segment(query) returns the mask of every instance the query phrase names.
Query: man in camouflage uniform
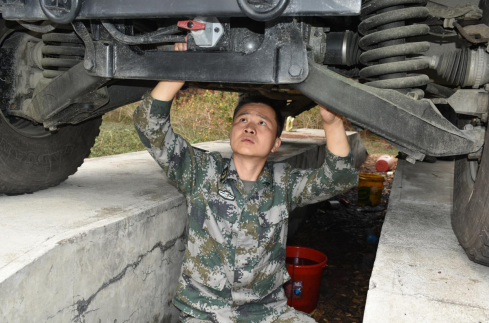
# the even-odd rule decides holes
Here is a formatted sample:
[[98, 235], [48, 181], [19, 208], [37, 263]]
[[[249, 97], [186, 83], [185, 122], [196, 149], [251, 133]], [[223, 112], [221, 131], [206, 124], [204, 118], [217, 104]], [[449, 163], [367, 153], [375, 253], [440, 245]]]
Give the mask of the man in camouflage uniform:
[[355, 185], [357, 180], [357, 171], [353, 168], [350, 150], [341, 118], [321, 107], [321, 114], [326, 135], [328, 150], [323, 166], [317, 169], [302, 170], [293, 168], [286, 163], [267, 162], [267, 156], [278, 149], [281, 142], [279, 138], [282, 126], [274, 109], [262, 103], [254, 102], [241, 106], [234, 117], [230, 138], [233, 154], [232, 158], [223, 158], [218, 152], [205, 152], [194, 148], [181, 137], [173, 132], [170, 122], [170, 109], [173, 98], [184, 82], [160, 82], [150, 94], [146, 94], [134, 115], [135, 125], [142, 142], [165, 172], [168, 177], [186, 197], [188, 208], [188, 240], [178, 290], [173, 302], [182, 312], [181, 322], [245, 322], [249, 323], [288, 322], [315, 322], [311, 317], [286, 305], [287, 300], [282, 285], [290, 279], [285, 266], [285, 253], [289, 213], [295, 208], [327, 199]]

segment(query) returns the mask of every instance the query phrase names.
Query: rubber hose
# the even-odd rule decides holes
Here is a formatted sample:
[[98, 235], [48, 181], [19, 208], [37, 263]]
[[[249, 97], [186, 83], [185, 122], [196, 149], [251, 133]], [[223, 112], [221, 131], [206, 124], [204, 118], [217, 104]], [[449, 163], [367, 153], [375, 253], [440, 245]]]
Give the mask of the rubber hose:
[[290, 0], [280, 0], [278, 4], [272, 9], [268, 11], [261, 12], [257, 12], [252, 5], [248, 3], [248, 0], [236, 0], [242, 12], [248, 17], [254, 20], [259, 21], [269, 21], [274, 19], [282, 15], [288, 5]]
[[60, 24], [68, 24], [74, 21], [74, 20], [78, 14], [81, 7], [81, 1], [79, 0], [72, 0], [70, 13], [66, 14], [59, 17], [55, 15], [50, 11], [46, 8], [45, 1], [46, 0], [40, 0], [40, 5], [42, 10], [48, 19], [55, 23]]
[[110, 23], [105, 20], [102, 20], [102, 24], [107, 30], [117, 41], [130, 45], [153, 44], [163, 43], [168, 42], [185, 42], [185, 36], [179, 35], [180, 36], [170, 35], [180, 31], [176, 25], [165, 28], [162, 28], [156, 31], [149, 33], [137, 36], [133, 36], [127, 35], [119, 31], [114, 25]]

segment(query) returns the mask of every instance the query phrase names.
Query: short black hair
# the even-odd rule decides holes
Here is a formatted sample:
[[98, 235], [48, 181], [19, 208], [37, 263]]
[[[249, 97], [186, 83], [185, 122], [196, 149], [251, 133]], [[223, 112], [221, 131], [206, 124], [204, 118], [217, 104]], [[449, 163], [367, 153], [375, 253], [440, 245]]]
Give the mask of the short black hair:
[[274, 110], [275, 114], [275, 118], [277, 125], [277, 139], [281, 135], [284, 126], [285, 120], [277, 103], [277, 101], [273, 100], [261, 95], [248, 95], [240, 97], [240, 98], [236, 107], [233, 114], [233, 122], [240, 109], [246, 105], [254, 103], [257, 104], [262, 104], [266, 105], [270, 107]]

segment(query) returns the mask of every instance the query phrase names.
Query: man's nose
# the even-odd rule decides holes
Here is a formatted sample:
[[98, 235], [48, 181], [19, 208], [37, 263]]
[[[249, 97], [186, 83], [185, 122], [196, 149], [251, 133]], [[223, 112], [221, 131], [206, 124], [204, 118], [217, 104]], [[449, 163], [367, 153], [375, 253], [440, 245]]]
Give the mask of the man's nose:
[[251, 127], [249, 126], [247, 127], [246, 127], [244, 131], [246, 132], [244, 133], [255, 134], [255, 130]]

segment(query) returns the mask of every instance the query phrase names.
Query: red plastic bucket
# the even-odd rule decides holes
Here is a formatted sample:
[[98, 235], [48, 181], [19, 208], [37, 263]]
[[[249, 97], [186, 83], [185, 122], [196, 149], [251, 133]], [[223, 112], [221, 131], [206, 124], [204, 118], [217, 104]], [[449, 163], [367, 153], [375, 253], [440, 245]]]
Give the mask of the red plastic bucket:
[[327, 263], [327, 257], [322, 253], [313, 249], [302, 247], [290, 246], [286, 248], [286, 264], [289, 275], [291, 276], [291, 280], [284, 285], [285, 292], [288, 298], [287, 304], [302, 312], [310, 313], [316, 308], [318, 300], [320, 288], [321, 274]]

